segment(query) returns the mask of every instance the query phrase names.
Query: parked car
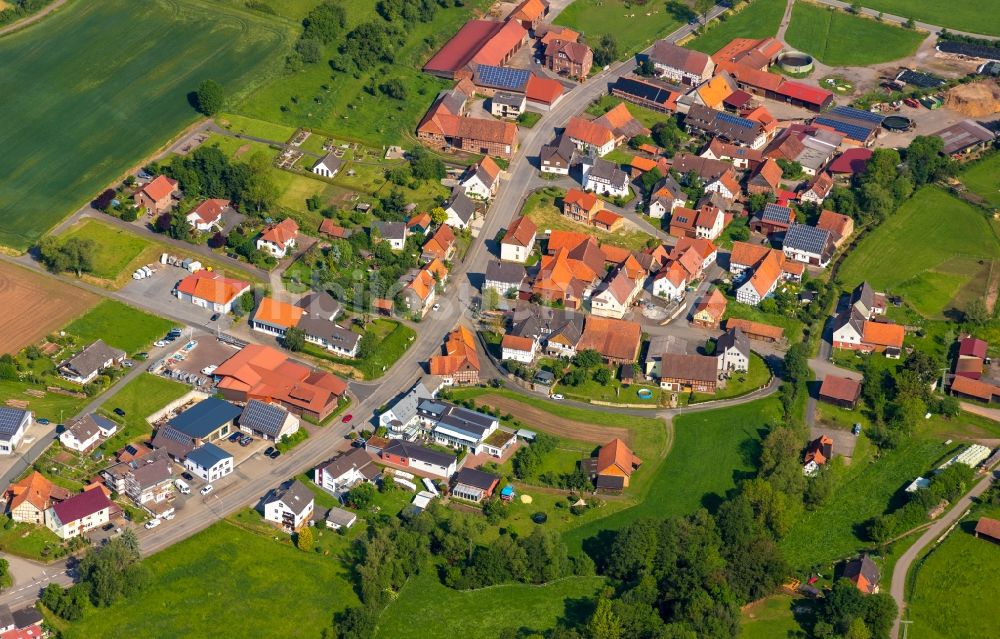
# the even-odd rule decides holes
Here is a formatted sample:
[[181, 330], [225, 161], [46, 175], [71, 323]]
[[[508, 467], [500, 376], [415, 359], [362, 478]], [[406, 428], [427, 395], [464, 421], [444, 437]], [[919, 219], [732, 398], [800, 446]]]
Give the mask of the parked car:
[[206, 375], [210, 375], [214, 373], [214, 371], [219, 367], [216, 365], [210, 365], [201, 369], [202, 374]]
[[39, 418], [36, 422], [42, 425], [48, 425], [51, 423], [49, 419], [45, 418]]
[[153, 529], [161, 524], [161, 520], [157, 517], [146, 522], [143, 526], [147, 529]]
[[169, 521], [170, 520], [174, 519], [176, 515], [173, 511], [166, 513], [162, 516], [163, 518], [164, 519]]
[[562, 400], [564, 399], [564, 395], [559, 393], [555, 393], [550, 397], [554, 400]]
[[275, 450], [269, 454], [268, 456], [271, 460], [275, 459], [281, 455], [281, 453], [279, 450]]
[[246, 446], [247, 446], [253, 442], [253, 438], [248, 435], [244, 435], [239, 441], [240, 445], [245, 447]]
[[351, 414], [347, 414], [342, 418], [341, 422], [346, 424], [351, 422], [352, 418], [353, 420], [353, 415]]
[[162, 347], [166, 346], [168, 342], [164, 340], [157, 340], [154, 344], [155, 347]]
[[186, 482], [181, 479], [174, 480], [174, 484], [180, 493], [186, 495], [191, 493], [190, 487]]
[[268, 446], [264, 451], [264, 455], [266, 456], [270, 456], [273, 451], [274, 453], [274, 447]]
[[131, 368], [134, 364], [134, 362], [130, 360], [127, 359], [122, 361], [122, 366], [126, 368]]
[[436, 311], [440, 310], [440, 305], [439, 303], [435, 303], [432, 307], [433, 312], [434, 311]]
[[213, 490], [213, 485], [209, 484], [200, 489], [200, 494], [204, 496], [210, 494]]
[[215, 313], [211, 316], [210, 320], [211, 322], [215, 322], [216, 321], [220, 318], [220, 314], [219, 313]]
[[113, 412], [117, 415], [121, 417], [125, 417], [126, 416], [126, 412], [121, 408], [120, 407], [116, 407]]
[[239, 432], [234, 432], [229, 436], [228, 441], [232, 443], [239, 441], [242, 438], [243, 434]]
[[181, 477], [185, 480], [189, 481], [193, 481], [193, 477], [191, 473], [184, 471], [186, 472], [182, 472]]

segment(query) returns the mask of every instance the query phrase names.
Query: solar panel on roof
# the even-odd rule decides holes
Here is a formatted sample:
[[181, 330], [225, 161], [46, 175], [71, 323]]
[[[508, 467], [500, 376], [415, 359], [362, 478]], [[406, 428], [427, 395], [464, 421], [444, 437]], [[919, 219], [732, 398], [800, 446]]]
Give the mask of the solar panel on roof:
[[824, 117], [819, 117], [814, 120], [815, 123], [821, 124], [829, 126], [855, 140], [864, 141], [868, 139], [874, 127], [866, 127], [845, 122], [836, 119]]
[[254, 400], [247, 404], [240, 419], [241, 426], [245, 426], [269, 434], [274, 434], [278, 432], [284, 422], [286, 414], [281, 408], [268, 404]]
[[739, 126], [749, 129], [753, 129], [755, 126], [755, 122], [724, 112], [717, 112], [715, 119], [732, 125]]
[[824, 249], [827, 245], [829, 232], [825, 230], [810, 226], [798, 224], [794, 224], [787, 230], [783, 243], [783, 247], [795, 249], [817, 254], [822, 254]]
[[25, 415], [26, 411], [19, 409], [0, 407], [0, 434], [9, 435], [15, 434]]
[[484, 65], [478, 65], [476, 72], [480, 84], [496, 87], [505, 88], [512, 90], [523, 90], [530, 76], [530, 72], [521, 69]]
[[787, 223], [790, 217], [790, 207], [782, 206], [772, 203], [768, 203], [761, 214], [761, 220], [768, 221], [783, 222]]
[[664, 103], [669, 99], [670, 93], [668, 90], [645, 83], [625, 78], [619, 78], [613, 88], [626, 94], [657, 103]]
[[839, 106], [832, 109], [829, 114], [834, 115], [838, 115], [849, 118], [866, 122], [870, 122], [880, 126], [885, 117], [880, 114], [845, 106]]

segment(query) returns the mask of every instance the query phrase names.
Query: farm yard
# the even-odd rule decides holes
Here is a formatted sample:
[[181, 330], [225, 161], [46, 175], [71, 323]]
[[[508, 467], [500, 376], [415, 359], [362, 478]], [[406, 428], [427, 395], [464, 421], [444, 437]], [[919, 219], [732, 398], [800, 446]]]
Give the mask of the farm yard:
[[0, 261], [0, 326], [4, 327], [0, 334], [0, 353], [16, 353], [26, 346], [36, 343], [45, 336], [61, 328], [96, 304], [98, 298], [89, 292], [8, 263]]
[[614, 34], [618, 40], [620, 58], [623, 59], [651, 45], [653, 41], [674, 31], [687, 20], [686, 14], [676, 8], [677, 4], [650, 3], [644, 6], [617, 0], [575, 0], [556, 17], [554, 24], [569, 27], [585, 35], [593, 47], [603, 34]]
[[759, 39], [776, 35], [786, 4], [783, 0], [756, 0], [748, 5], [744, 4], [741, 12], [730, 16], [723, 22], [716, 21], [705, 33], [688, 42], [685, 46], [712, 55], [734, 38], [752, 38]]
[[962, 309], [970, 302], [985, 295], [990, 272], [1000, 257], [1000, 243], [982, 211], [934, 187], [925, 187], [917, 193], [884, 223], [862, 240], [844, 262], [839, 278], [847, 284], [867, 280], [877, 289], [899, 295], [919, 313], [928, 318], [939, 318], [951, 307]]
[[197, 117], [187, 97], [204, 78], [218, 80], [235, 100], [250, 84], [251, 74], [260, 79], [268, 75], [260, 60], [278, 61], [276, 54], [290, 33], [284, 27], [255, 20], [246, 13], [233, 14], [218, 6], [187, 0], [136, 2], [112, 0], [100, 3], [74, 2], [32, 27], [0, 39], [0, 63], [6, 71], [0, 79], [0, 95], [13, 96], [0, 104], [6, 151], [0, 161], [0, 244], [23, 250], [56, 223]]
[[785, 39], [789, 45], [814, 56], [818, 61], [831, 66], [865, 66], [893, 61], [912, 55], [928, 34], [880, 22], [871, 18], [861, 17], [800, 0], [795, 3]]

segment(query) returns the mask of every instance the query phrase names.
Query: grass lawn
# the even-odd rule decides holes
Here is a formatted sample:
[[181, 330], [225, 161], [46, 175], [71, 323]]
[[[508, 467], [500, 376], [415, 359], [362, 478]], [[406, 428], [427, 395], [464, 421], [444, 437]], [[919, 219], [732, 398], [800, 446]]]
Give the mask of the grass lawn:
[[229, 113], [222, 113], [215, 117], [217, 123], [224, 128], [234, 133], [260, 138], [281, 144], [289, 142], [296, 131], [295, 127], [288, 126]]
[[[503, 585], [468, 591], [459, 591], [445, 587], [438, 581], [435, 571], [428, 569], [409, 581], [396, 598], [382, 613], [375, 637], [393, 639], [460, 636], [469, 639], [496, 639], [504, 629], [518, 629], [526, 635], [540, 634], [555, 627], [557, 620], [565, 620], [571, 624], [584, 623], [592, 610], [581, 601], [591, 599], [604, 584], [602, 577], [570, 577], [539, 586], [520, 584]], [[426, 614], [430, 610], [438, 610], [442, 614]]]
[[130, 354], [140, 351], [170, 330], [175, 325], [171, 321], [163, 319], [114, 300], [106, 299], [91, 310], [68, 325], [64, 331], [79, 338], [83, 343], [88, 344], [98, 339], [103, 339], [107, 344], [125, 351]]
[[981, 161], [975, 163], [960, 173], [958, 177], [966, 186], [969, 190], [984, 198], [993, 206], [1000, 207], [1000, 153], [996, 153]]
[[0, 549], [4, 552], [43, 561], [49, 561], [47, 549], [60, 547], [62, 541], [51, 530], [44, 526], [36, 526], [25, 523], [14, 523], [10, 529], [0, 528]]
[[399, 360], [412, 343], [416, 334], [413, 329], [397, 321], [379, 318], [372, 321], [366, 326], [366, 330], [375, 334], [378, 339], [378, 345], [374, 353], [369, 358], [348, 359], [338, 358], [321, 348], [308, 344], [304, 350], [308, 354], [352, 367], [359, 371], [365, 379], [374, 379], [382, 376], [395, 362]]
[[140, 265], [146, 263], [158, 249], [153, 243], [137, 234], [97, 219], [88, 218], [70, 228], [67, 232], [59, 237], [64, 240], [74, 238], [94, 241], [95, 247], [92, 256], [94, 266], [90, 276], [105, 280], [118, 280], [123, 275], [127, 276]]
[[639, 518], [658, 518], [692, 513], [702, 506], [714, 510], [721, 502], [728, 491], [734, 488], [738, 479], [752, 476], [759, 451], [759, 441], [768, 429], [770, 421], [780, 415], [780, 403], [775, 399], [770, 398], [716, 410], [688, 413], [674, 418], [674, 442], [669, 454], [652, 478], [642, 500], [638, 505], [568, 532], [564, 537], [571, 552], [583, 548], [600, 552], [602, 532], [616, 530]]
[[[619, 104], [625, 102], [627, 108], [630, 113], [646, 127], [651, 129], [655, 124], [669, 120], [673, 117], [670, 114], [662, 113], [637, 105], [627, 102], [620, 98], [610, 95], [604, 95], [585, 109], [587, 113], [595, 116], [599, 116], [604, 114]], [[609, 160], [612, 156], [609, 153], [605, 158]]]
[[725, 386], [712, 395], [695, 393], [695, 402], [729, 398], [741, 396], [756, 390], [767, 384], [771, 375], [766, 363], [762, 357], [756, 353], [751, 352], [748, 372], [733, 372], [728, 380]]
[[1000, 242], [981, 211], [935, 187], [925, 187], [919, 191], [882, 225], [864, 238], [845, 261], [839, 275], [845, 287], [852, 287], [862, 280], [868, 280], [876, 290], [898, 293], [924, 317], [940, 318], [945, 310], [954, 306], [961, 308], [971, 300], [984, 295], [990, 263], [1000, 257]]
[[909, 634], [916, 639], [970, 639], [989, 636], [995, 632], [995, 621], [992, 615], [982, 613], [996, 607], [997, 574], [1000, 570], [1000, 554], [996, 544], [988, 540], [975, 538], [972, 533], [979, 516], [1000, 518], [1000, 508], [984, 506], [976, 509], [949, 536], [944, 542], [930, 553], [922, 564], [916, 564], [912, 570], [916, 570], [915, 587], [909, 599], [909, 619], [914, 620]]
[[[98, 411], [119, 424], [119, 432], [102, 444], [102, 449], [111, 454], [126, 444], [151, 434], [152, 428], [146, 418], [173, 401], [185, 395], [191, 389], [187, 385], [159, 376], [148, 373], [144, 373], [128, 383], [118, 392], [103, 403]], [[124, 418], [113, 413], [115, 408], [121, 408], [126, 414]]]
[[542, 117], [542, 114], [535, 112], [527, 111], [517, 118], [517, 122], [518, 126], [530, 129], [534, 127]]
[[863, 5], [865, 7], [903, 17], [911, 17], [916, 20], [947, 28], [989, 35], [1000, 36], [1000, 13], [993, 11], [983, 11], [982, 0], [950, 0], [945, 3], [932, 0], [864, 0]]
[[[577, 386], [557, 385], [553, 388], [553, 392], [560, 393], [570, 398], [586, 402], [592, 400], [621, 404], [637, 404], [655, 408], [658, 404], [658, 400], [661, 394], [661, 390], [658, 385], [647, 385], [639, 384], [623, 385], [620, 380], [615, 377], [609, 385], [602, 385], [589, 377], [585, 382]], [[637, 394], [640, 389], [645, 389], [652, 392], [652, 397], [648, 399], [641, 399]]]
[[[335, 56], [342, 37], [325, 51], [321, 62], [307, 66], [297, 73], [281, 75], [254, 93], [234, 109], [238, 114], [291, 127], [318, 129], [349, 140], [359, 140], [377, 146], [400, 143], [411, 137], [415, 126], [438, 92], [451, 86], [449, 82], [421, 73], [420, 66], [470, 18], [474, 11], [486, 3], [476, 0], [459, 7], [437, 10], [432, 23], [417, 23], [407, 30], [407, 42], [395, 52], [396, 63], [381, 65], [356, 77], [351, 73], [333, 71], [326, 61]], [[345, 0], [340, 3], [346, 9], [348, 29], [373, 19], [382, 20], [374, 15], [372, 0]], [[398, 79], [404, 84], [406, 100], [393, 100], [380, 93], [374, 97], [364, 90], [372, 79], [381, 82], [387, 79]]]
[[291, 546], [286, 535], [258, 534], [226, 522], [221, 522], [145, 560], [154, 578], [148, 590], [137, 597], [117, 603], [108, 609], [88, 609], [82, 620], [69, 625], [61, 635], [67, 639], [102, 637], [107, 639], [143, 636], [154, 627], [156, 636], [171, 637], [196, 636], [211, 624], [215, 637], [246, 637], [248, 611], [265, 609], [279, 611], [265, 623], [254, 624], [254, 637], [275, 639], [301, 635], [304, 628], [318, 631], [331, 624], [333, 614], [359, 602], [348, 580], [348, 569], [333, 558], [301, 551]]
[[851, 14], [841, 10], [835, 10], [800, 1], [795, 4], [786, 36], [789, 45], [812, 55], [819, 61], [831, 66], [865, 66], [887, 62], [906, 57], [914, 53], [927, 34], [921, 31], [912, 30]]
[[[206, 147], [216, 146], [229, 158], [233, 160], [245, 160], [254, 153], [259, 151], [264, 153], [272, 159], [277, 158], [279, 151], [266, 144], [259, 142], [231, 137], [216, 133], [211, 133], [202, 145]], [[273, 173], [283, 173], [280, 170]]]
[[632, 250], [640, 250], [645, 248], [652, 237], [646, 233], [629, 226], [628, 222], [619, 230], [613, 233], [599, 230], [594, 227], [572, 221], [561, 214], [561, 210], [557, 204], [566, 193], [563, 189], [549, 187], [531, 194], [526, 200], [522, 209], [522, 214], [527, 216], [537, 224], [540, 234], [545, 230], [562, 230], [586, 233], [595, 237], [599, 242], [618, 246]]
[[800, 599], [795, 599], [790, 596], [782, 594], [769, 597], [742, 612], [741, 625], [741, 639], [778, 639], [797, 636], [795, 632], [802, 631], [792, 609], [797, 606], [811, 606], [811, 601]]
[[280, 65], [279, 49], [290, 39], [291, 27], [211, 4], [189, 0], [134, 2], [127, 0], [101, 2], [73, 2], [32, 27], [0, 39], [0, 64], [6, 71], [0, 79], [0, 95], [11, 96], [0, 105], [0, 121], [4, 121], [4, 153], [0, 160], [0, 243], [23, 250], [68, 213], [94, 197], [103, 188], [198, 117], [187, 98], [204, 78], [220, 81], [234, 99], [251, 84], [266, 79], [265, 61]]
[[734, 38], [754, 38], [758, 39], [776, 35], [786, 4], [783, 0], [755, 0], [737, 14], [729, 16], [725, 22], [717, 22], [704, 34], [687, 43], [686, 47], [706, 53], [713, 54]]
[[805, 569], [811, 566], [844, 558], [862, 548], [869, 548], [871, 544], [862, 540], [860, 526], [871, 518], [884, 513], [903, 503], [900, 497], [903, 488], [918, 476], [925, 476], [945, 454], [954, 449], [954, 445], [945, 447], [942, 440], [915, 437], [896, 449], [885, 453], [876, 461], [856, 450], [852, 463], [848, 466], [835, 467], [837, 487], [828, 503], [815, 511], [805, 512], [796, 519], [789, 533], [780, 543], [792, 568]]
[[87, 403], [87, 399], [70, 397], [46, 391], [44, 398], [39, 398], [25, 394], [25, 390], [40, 391], [45, 391], [45, 387], [20, 381], [0, 380], [0, 406], [6, 399], [14, 399], [28, 401], [28, 408], [34, 413], [36, 418], [47, 418], [55, 422], [62, 417], [67, 418], [77, 413]]
[[554, 24], [567, 26], [585, 35], [587, 40], [592, 46], [597, 43], [603, 34], [613, 34], [617, 38], [620, 58], [624, 59], [650, 46], [654, 41], [671, 33], [683, 24], [684, 18], [675, 14], [661, 2], [642, 6], [618, 0], [575, 0], [556, 17]]
[[789, 316], [767, 313], [756, 307], [740, 303], [730, 298], [724, 315], [725, 319], [734, 318], [750, 320], [784, 328], [785, 338], [790, 345], [801, 340], [803, 327], [802, 322]]

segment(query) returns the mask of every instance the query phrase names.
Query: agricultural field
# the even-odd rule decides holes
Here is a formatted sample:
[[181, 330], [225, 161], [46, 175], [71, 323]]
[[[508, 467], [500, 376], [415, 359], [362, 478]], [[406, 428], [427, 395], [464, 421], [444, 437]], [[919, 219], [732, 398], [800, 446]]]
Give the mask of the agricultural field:
[[1000, 243], [983, 213], [978, 209], [934, 187], [924, 187], [902, 206], [893, 216], [862, 240], [844, 262], [839, 276], [845, 287], [851, 287], [866, 279], [878, 290], [901, 295], [904, 301], [925, 317], [938, 320], [950, 308], [963, 308], [974, 299], [985, 296], [990, 271], [1000, 258]]
[[995, 592], [996, 576], [1000, 570], [1000, 553], [996, 544], [986, 539], [976, 539], [972, 533], [980, 516], [1000, 518], [1000, 507], [983, 506], [976, 509], [955, 528], [944, 542], [931, 551], [924, 561], [913, 566], [910, 578], [915, 580], [909, 599], [908, 618], [913, 621], [908, 634], [915, 639], [972, 639], [992, 635], [996, 626], [991, 615], [984, 615], [983, 611], [994, 609], [996, 603]]
[[[568, 577], [539, 586], [523, 584], [504, 585], [468, 591], [458, 591], [442, 585], [433, 570], [426, 571], [410, 579], [398, 596], [382, 613], [375, 636], [379, 638], [406, 639], [411, 638], [460, 636], [470, 639], [495, 639], [506, 629], [516, 629], [525, 636], [542, 633], [553, 628], [560, 619], [573, 623], [584, 623], [591, 612], [590, 607], [578, 605], [581, 600], [590, 600], [605, 583], [602, 577]], [[429, 609], [448, 610], [447, 614], [426, 615]], [[418, 625], [412, 622], [417, 618], [423, 620]]]
[[544, 229], [572, 231], [592, 235], [600, 242], [633, 250], [640, 250], [646, 248], [653, 237], [626, 222], [618, 231], [611, 233], [597, 229], [591, 226], [575, 222], [563, 216], [559, 207], [562, 198], [565, 194], [564, 190], [556, 188], [547, 188], [530, 195], [525, 201], [521, 212], [536, 223], [540, 231]]
[[735, 15], [731, 15], [723, 22], [716, 21], [705, 33], [685, 44], [686, 47], [706, 53], [713, 54], [734, 38], [752, 38], [759, 39], [776, 35], [786, 4], [783, 0], [755, 0]]
[[[306, 66], [298, 72], [277, 77], [233, 108], [237, 114], [294, 127], [319, 129], [347, 139], [361, 141], [377, 146], [400, 143], [408, 139], [419, 120], [439, 91], [451, 87], [449, 83], [423, 73], [420, 68], [446, 39], [451, 37], [474, 12], [487, 3], [477, 0], [461, 7], [439, 8], [431, 23], [417, 23], [407, 30], [405, 43], [395, 53], [396, 62], [379, 66], [371, 71], [357, 74], [335, 71], [325, 61], [338, 55], [336, 42], [326, 50], [321, 62]], [[349, 30], [364, 22], [381, 19], [375, 14], [370, 0], [346, 0], [340, 4], [346, 9]], [[394, 100], [380, 94], [376, 97], [365, 91], [367, 86], [387, 79], [397, 79], [403, 84], [407, 96], [406, 100]]]
[[866, 66], [898, 60], [914, 53], [927, 34], [921, 31], [911, 30], [845, 12], [800, 1], [795, 4], [786, 36], [789, 45], [812, 55], [820, 62], [834, 67], [853, 66]]
[[994, 154], [983, 160], [975, 163], [959, 173], [958, 177], [968, 189], [986, 200], [994, 207], [1000, 207], [1000, 153]]
[[618, 0], [575, 0], [556, 17], [554, 24], [570, 27], [584, 35], [592, 45], [596, 44], [604, 34], [612, 34], [617, 38], [620, 58], [624, 59], [648, 47], [656, 40], [667, 35], [683, 25], [687, 18], [688, 12], [679, 8], [677, 4], [650, 3], [644, 6]]
[[317, 633], [330, 625], [334, 614], [359, 602], [349, 582], [348, 569], [333, 558], [301, 551], [290, 545], [287, 535], [259, 534], [227, 522], [221, 522], [146, 559], [144, 563], [155, 577], [140, 597], [121, 601], [106, 609], [88, 608], [83, 619], [64, 628], [61, 635], [67, 639], [81, 639], [95, 637], [126, 639], [147, 634], [154, 621], [157, 636], [176, 637], [197, 635], [210, 625], [214, 628], [213, 635], [221, 639], [246, 637], [247, 616], [255, 611], [274, 610], [281, 613], [268, 615], [267, 622], [254, 624], [253, 636], [264, 639], [300, 636], [305, 628]]
[[76, 337], [84, 344], [88, 344], [98, 339], [103, 339], [107, 344], [125, 351], [130, 354], [140, 351], [159, 338], [174, 327], [174, 322], [160, 318], [117, 301], [106, 299], [99, 303], [96, 307], [66, 326], [65, 331]]
[[93, 262], [93, 268], [89, 275], [100, 280], [115, 281], [120, 280], [120, 285], [139, 266], [158, 258], [158, 247], [152, 242], [134, 233], [91, 217], [76, 224], [59, 237], [64, 241], [71, 238], [93, 241], [95, 249], [91, 254]]
[[34, 26], [0, 39], [0, 64], [6, 71], [0, 79], [0, 95], [15, 96], [0, 105], [6, 152], [0, 160], [0, 244], [24, 250], [47, 229], [91, 197], [198, 117], [187, 97], [203, 79], [216, 79], [235, 100], [254, 81], [266, 77], [265, 62], [280, 63], [278, 52], [289, 38], [289, 30], [193, 0], [137, 2], [113, 0], [98, 3], [74, 2]]
[[[144, 373], [129, 382], [101, 405], [99, 412], [120, 424], [119, 431], [101, 446], [108, 453], [112, 453], [125, 445], [137, 439], [151, 434], [152, 428], [146, 418], [170, 403], [184, 396], [191, 389], [187, 385], [162, 377], [148, 373]], [[121, 408], [125, 413], [124, 419], [113, 412], [115, 408]]]
[[[0, 260], [0, 326], [4, 327], [0, 334], [0, 353], [15, 353], [55, 331], [96, 304], [99, 299], [93, 294], [55, 279]], [[30, 307], [32, 312], [23, 312]]]
[[925, 474], [935, 466], [935, 462], [954, 449], [954, 445], [946, 447], [939, 438], [914, 437], [898, 448], [884, 453], [876, 461], [867, 455], [859, 455], [857, 449], [850, 465], [834, 467], [836, 488], [828, 503], [815, 511], [805, 512], [796, 519], [789, 533], [781, 542], [787, 560], [792, 567], [800, 570], [842, 558], [871, 545], [861, 539], [859, 527], [873, 517], [895, 509], [901, 502], [902, 489], [915, 478]]
[[983, 5], [980, 0], [950, 0], [945, 3], [932, 0], [863, 0], [862, 5], [867, 8], [903, 17], [911, 17], [916, 20], [947, 28], [988, 35], [1000, 36], [1000, 14], [995, 11], [983, 11]]

